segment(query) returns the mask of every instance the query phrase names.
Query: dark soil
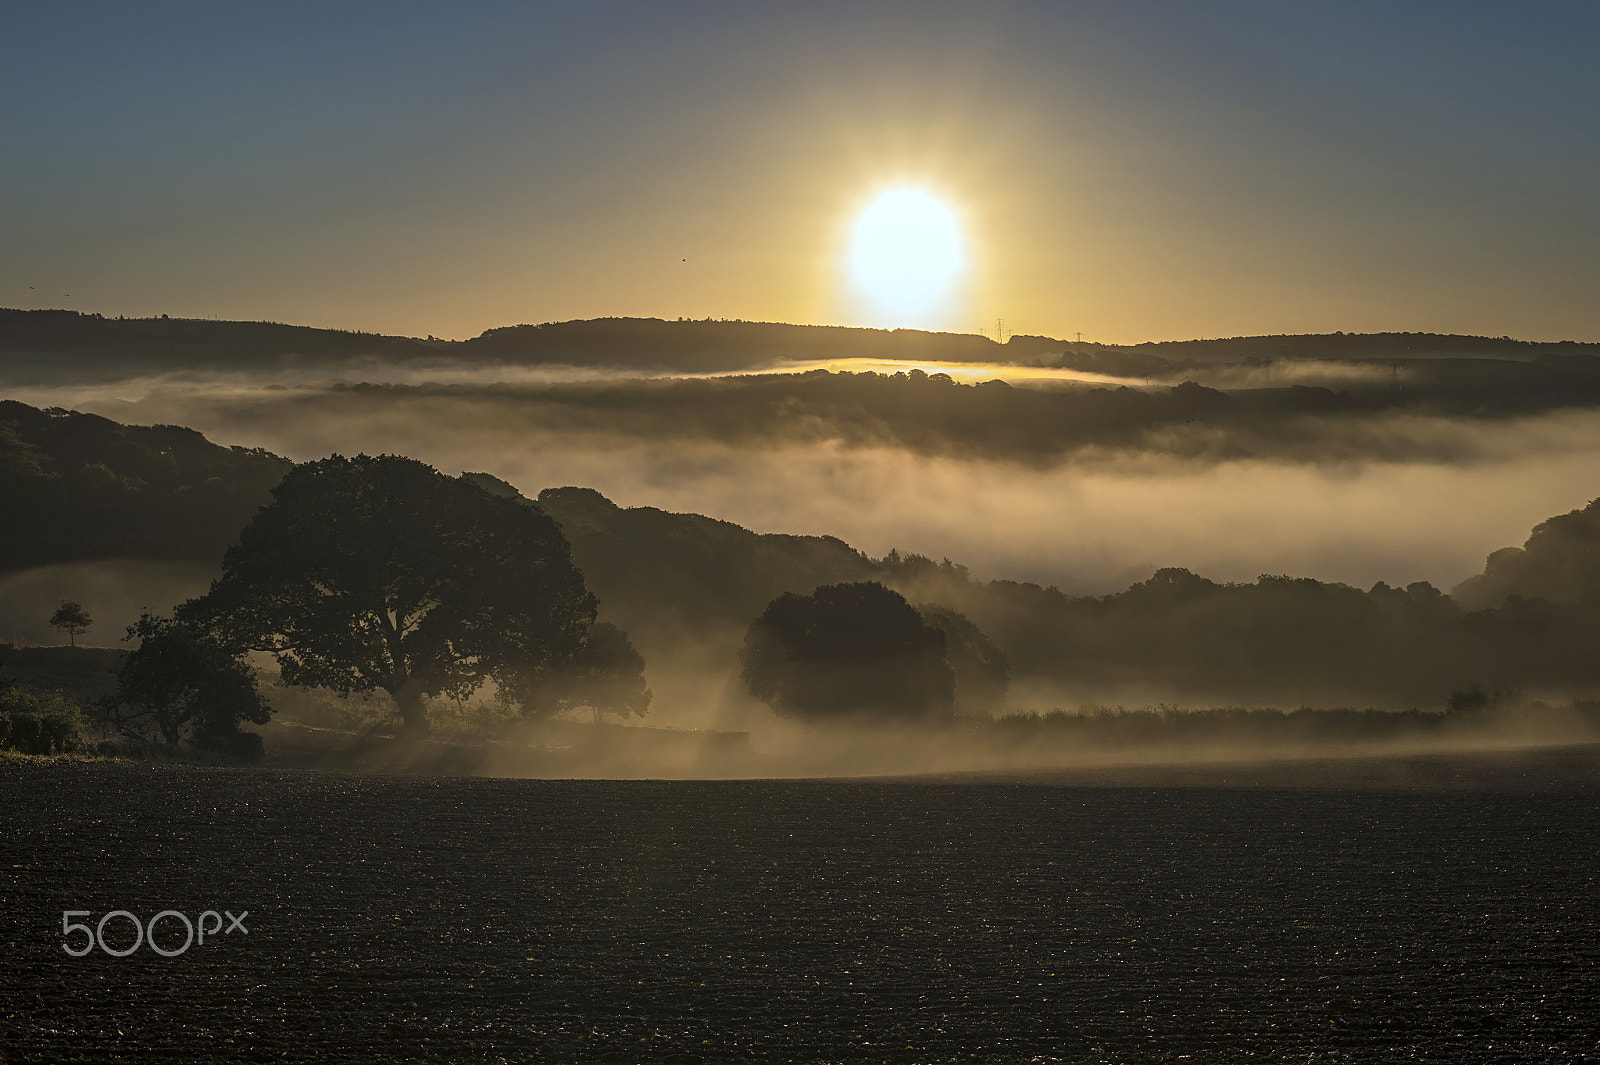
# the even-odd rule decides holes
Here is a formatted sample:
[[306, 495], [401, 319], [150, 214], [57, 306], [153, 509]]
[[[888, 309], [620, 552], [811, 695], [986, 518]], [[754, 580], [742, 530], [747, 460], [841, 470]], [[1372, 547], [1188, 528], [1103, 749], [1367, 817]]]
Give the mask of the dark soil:
[[[752, 1061], [1426, 1061], [1455, 1063], [1595, 1060], [1600, 1054], [1600, 781], [1593, 750], [1497, 767], [1484, 759], [1359, 776], [1355, 788], [1314, 772], [1301, 787], [1270, 775], [1224, 783], [1224, 770], [1100, 780], [614, 782], [360, 777], [311, 772], [95, 763], [14, 766], [0, 774], [0, 1060]], [[167, 959], [144, 948], [125, 958], [63, 952], [63, 910], [114, 911], [248, 911], [247, 928]], [[106, 928], [114, 947], [133, 940], [121, 918]]]

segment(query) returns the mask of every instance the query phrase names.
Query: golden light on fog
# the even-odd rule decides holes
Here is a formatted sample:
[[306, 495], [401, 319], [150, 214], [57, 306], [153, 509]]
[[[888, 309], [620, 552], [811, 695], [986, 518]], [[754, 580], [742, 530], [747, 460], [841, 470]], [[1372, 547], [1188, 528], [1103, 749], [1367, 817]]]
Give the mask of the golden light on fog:
[[903, 187], [881, 193], [864, 208], [853, 225], [848, 263], [851, 280], [861, 296], [865, 297], [882, 324], [904, 326], [925, 324], [944, 310], [966, 265], [960, 222], [950, 205], [921, 188]]

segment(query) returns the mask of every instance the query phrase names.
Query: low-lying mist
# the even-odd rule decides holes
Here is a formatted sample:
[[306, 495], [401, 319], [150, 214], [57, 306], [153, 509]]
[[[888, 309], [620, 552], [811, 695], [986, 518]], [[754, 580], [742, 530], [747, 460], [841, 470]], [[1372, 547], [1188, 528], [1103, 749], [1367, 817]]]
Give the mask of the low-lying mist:
[[167, 614], [176, 603], [205, 592], [220, 567], [190, 562], [137, 559], [60, 563], [0, 574], [0, 640], [54, 645], [62, 634], [47, 624], [59, 601], [69, 599], [81, 603], [93, 620], [92, 627], [76, 641], [81, 645], [120, 646], [127, 627], [146, 609]]
[[1399, 411], [1350, 416], [1297, 415], [1274, 430], [1282, 446], [1267, 448], [1255, 428], [1181, 420], [1165, 422], [1118, 446], [1092, 445], [1023, 461], [962, 445], [959, 429], [926, 417], [934, 442], [919, 447], [848, 405], [817, 409], [743, 407], [721, 395], [711, 408], [697, 408], [662, 383], [631, 383], [600, 402], [558, 390], [502, 388], [299, 388], [280, 391], [162, 390], [133, 401], [77, 399], [78, 407], [124, 421], [193, 425], [218, 442], [262, 447], [301, 461], [336, 453], [405, 453], [448, 471], [493, 472], [533, 497], [543, 487], [571, 484], [596, 488], [620, 504], [708, 514], [758, 530], [834, 535], [875, 556], [893, 547], [964, 562], [979, 576], [1031, 580], [1082, 593], [1113, 591], [1160, 566], [1182, 566], [1219, 580], [1249, 580], [1262, 573], [1285, 573], [1365, 585], [1426, 580], [1446, 589], [1480, 569], [1488, 552], [1519, 542], [1534, 523], [1600, 495], [1600, 412], [1580, 409], [1509, 418], [1473, 419]]
[[[1486, 413], [1292, 387], [1310, 380], [1383, 386], [1370, 367], [1325, 362], [1291, 384], [1294, 367], [1217, 367], [1247, 392], [1223, 393], [1193, 385], [1103, 389], [1062, 380], [1034, 387], [940, 381], [936, 376], [820, 373], [736, 377], [632, 377], [538, 367], [505, 384], [506, 368], [455, 366], [452, 386], [401, 375], [390, 384], [306, 383], [285, 370], [275, 377], [164, 378], [11, 393], [128, 422], [190, 425], [218, 443], [266, 449], [297, 461], [358, 452], [407, 454], [441, 469], [493, 473], [532, 498], [547, 486], [589, 486], [619, 505], [710, 515], [761, 532], [833, 535], [878, 560], [892, 549], [961, 562], [976, 580], [1032, 581], [1081, 596], [1118, 592], [1162, 567], [1181, 567], [1223, 583], [1282, 573], [1366, 587], [1427, 581], [1446, 591], [1482, 569], [1490, 552], [1522, 543], [1533, 526], [1600, 496], [1600, 410], [1580, 407]], [[1126, 676], [1057, 669], [1063, 632], [1079, 632], [1078, 656], [1107, 625], [1047, 603], [1069, 626], [1038, 637], [996, 721], [935, 730], [813, 729], [780, 719], [745, 691], [735, 652], [759, 604], [691, 632], [669, 614], [608, 615], [604, 593], [600, 617], [624, 623], [644, 656], [655, 703], [636, 731], [568, 723], [563, 734], [508, 733], [484, 747], [466, 733], [439, 742], [470, 750], [453, 769], [542, 776], [793, 776], [1001, 770], [1174, 761], [1282, 760], [1339, 752], [1360, 756], [1598, 739], [1592, 713], [1580, 708], [1442, 718], [1450, 687], [1406, 659], [1419, 684], [1384, 700], [1298, 674], [1268, 682], [1265, 669], [1236, 668], [1250, 683], [1205, 687], [1143, 666]], [[80, 599], [97, 620], [86, 641], [113, 646], [142, 607], [160, 611], [204, 589], [216, 565], [133, 560], [36, 567], [0, 581], [0, 638], [55, 642], [45, 620], [59, 598]], [[1321, 734], [1305, 718], [1195, 713], [1258, 705], [1418, 709], [1426, 714], [1365, 718], [1348, 734]], [[955, 603], [995, 638], [1031, 639], [1013, 600], [976, 591]], [[1162, 716], [1075, 711], [1077, 707], [1182, 705], [1201, 732]], [[1588, 691], [1577, 684], [1527, 696], [1569, 701]], [[1499, 684], [1492, 675], [1462, 674], [1461, 683]], [[360, 728], [336, 741], [360, 749]], [[1126, 626], [1147, 643], [1149, 626]], [[940, 597], [908, 586], [914, 600]]]
[[[1138, 767], [1283, 765], [1335, 758], [1374, 769], [1354, 772], [1382, 775], [1386, 759], [1490, 753], [1600, 743], [1600, 704], [1554, 704], [1512, 697], [1442, 710], [1395, 713], [1348, 710], [1215, 709], [1086, 707], [1073, 711], [1015, 711], [993, 718], [968, 718], [933, 726], [834, 723], [808, 727], [761, 712], [748, 715], [743, 729], [631, 727], [571, 720], [526, 721], [498, 715], [483, 704], [456, 713], [446, 706], [435, 708], [433, 739], [418, 744], [393, 740], [399, 722], [385, 718], [382, 702], [293, 695], [280, 701], [278, 716], [269, 728], [272, 746], [284, 761], [357, 771], [474, 773], [479, 775], [600, 778], [809, 777], [1064, 771]], [[343, 718], [330, 718], [342, 703], [349, 708]]]

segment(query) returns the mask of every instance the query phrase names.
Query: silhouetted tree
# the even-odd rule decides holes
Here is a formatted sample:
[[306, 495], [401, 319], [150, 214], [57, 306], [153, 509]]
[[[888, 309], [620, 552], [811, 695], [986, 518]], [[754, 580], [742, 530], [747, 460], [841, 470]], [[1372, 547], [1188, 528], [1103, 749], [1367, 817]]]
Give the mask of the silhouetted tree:
[[49, 620], [50, 626], [66, 631], [69, 635], [69, 646], [75, 646], [75, 636], [89, 630], [93, 623], [92, 618], [84, 608], [76, 601], [62, 600]]
[[963, 713], [981, 715], [992, 713], [1003, 705], [1010, 678], [1009, 662], [1003, 651], [966, 616], [949, 608], [931, 604], [920, 604], [916, 607], [926, 623], [944, 633], [946, 659], [951, 667], [954, 677], [956, 704]]
[[818, 587], [810, 596], [786, 593], [774, 599], [750, 627], [739, 655], [748, 689], [782, 716], [812, 719], [863, 717], [914, 719], [949, 718], [954, 709], [954, 674], [945, 657], [945, 635], [925, 620], [900, 594], [872, 581]]
[[206, 596], [182, 607], [183, 615], [205, 620], [230, 645], [274, 654], [286, 684], [327, 687], [344, 694], [382, 689], [394, 699], [409, 735], [426, 731], [425, 695], [467, 695], [490, 677], [529, 678], [564, 668], [581, 652], [597, 609], [559, 529], [536, 505], [493, 495], [464, 480], [448, 478], [421, 462], [395, 456], [329, 457], [294, 468], [273, 491], [273, 502], [260, 510], [224, 558], [223, 573]]
[[193, 744], [254, 758], [260, 755], [260, 738], [239, 731], [240, 722], [266, 723], [271, 711], [258, 691], [254, 671], [230, 649], [203, 628], [146, 612], [128, 629], [125, 639], [141, 641], [116, 670], [117, 688], [96, 705], [96, 717], [126, 736], [142, 739], [161, 739], [174, 744], [186, 739]]
[[542, 675], [518, 676], [513, 673], [501, 678], [501, 690], [508, 700], [521, 705], [524, 713], [530, 716], [543, 716], [564, 710], [591, 710], [597, 724], [603, 715], [643, 716], [648, 710], [652, 697], [644, 676], [645, 661], [632, 644], [626, 632], [610, 622], [597, 622], [590, 630], [582, 650], [569, 665]]
[[1512, 596], [1545, 598], [1553, 602], [1573, 602], [1600, 605], [1600, 500], [1594, 500], [1583, 508], [1550, 518], [1537, 525], [1521, 548], [1509, 547], [1494, 551], [1486, 561], [1484, 572], [1462, 582], [1454, 591], [1455, 598], [1470, 607], [1496, 607]]

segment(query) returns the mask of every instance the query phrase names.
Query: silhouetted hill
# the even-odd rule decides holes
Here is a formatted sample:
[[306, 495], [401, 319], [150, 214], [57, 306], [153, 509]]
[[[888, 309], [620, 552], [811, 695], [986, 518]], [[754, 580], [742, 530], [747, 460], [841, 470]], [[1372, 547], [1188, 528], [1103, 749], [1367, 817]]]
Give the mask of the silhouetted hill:
[[0, 309], [0, 365], [11, 384], [109, 378], [186, 370], [234, 370], [267, 371], [275, 368], [338, 363], [377, 357], [389, 360], [435, 359], [440, 355], [440, 345], [413, 339], [273, 323], [160, 318], [112, 319], [70, 311]]
[[54, 562], [119, 557], [216, 561], [292, 464], [264, 450], [213, 445], [195, 430], [174, 426], [127, 426], [96, 416], [55, 409], [42, 410], [14, 401], [0, 402], [0, 572]]
[[1237, 362], [1272, 359], [1400, 360], [1428, 358], [1470, 358], [1521, 361], [1534, 361], [1575, 357], [1600, 358], [1600, 344], [1570, 341], [1542, 342], [1464, 335], [1394, 332], [1363, 334], [1337, 332], [1330, 334], [1278, 335], [1216, 339], [1152, 342], [1124, 346], [1106, 345], [1105, 350], [1147, 353], [1171, 360], [1191, 360], [1197, 362]]
[[[817, 585], [869, 578], [878, 568], [870, 559], [835, 537], [756, 533], [735, 524], [695, 514], [672, 513], [649, 507], [621, 508], [592, 488], [564, 487], [540, 491], [536, 502], [562, 526], [591, 590], [599, 597], [605, 614], [631, 633], [664, 629], [693, 635], [727, 627], [742, 631], [770, 600], [785, 591], [811, 592]], [[487, 474], [462, 475], [492, 491], [508, 494], [516, 490]]]
[[[785, 362], [851, 358], [1042, 364], [1129, 377], [1169, 376], [1190, 367], [1264, 364], [1276, 360], [1409, 362], [1446, 360], [1534, 364], [1545, 368], [1588, 373], [1600, 359], [1600, 344], [1412, 333], [1286, 335], [1114, 345], [1015, 334], [1002, 345], [976, 334], [733, 321], [610, 318], [500, 327], [461, 343], [273, 323], [160, 318], [114, 319], [71, 311], [0, 309], [0, 372], [13, 384], [118, 378], [153, 372], [316, 369], [358, 376], [363, 367], [570, 366], [715, 373], [766, 367]], [[1498, 378], [1496, 387], [1514, 387], [1530, 378]]]
[[717, 372], [752, 368], [788, 360], [861, 358], [988, 362], [1005, 362], [1014, 352], [981, 336], [902, 329], [893, 330], [734, 321], [611, 318], [495, 328], [461, 345], [464, 355], [517, 364], [601, 365], [696, 372]]
[[789, 360], [860, 358], [1007, 362], [1027, 345], [1001, 346], [979, 335], [771, 323], [613, 318], [498, 327], [462, 343], [269, 323], [178, 319], [110, 319], [72, 311], [0, 309], [0, 367], [14, 384], [185, 370], [358, 369], [363, 361], [381, 360], [384, 365], [423, 364], [448, 368], [452, 364], [525, 366], [566, 365], [700, 372], [743, 370]]

